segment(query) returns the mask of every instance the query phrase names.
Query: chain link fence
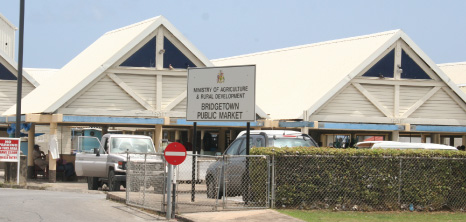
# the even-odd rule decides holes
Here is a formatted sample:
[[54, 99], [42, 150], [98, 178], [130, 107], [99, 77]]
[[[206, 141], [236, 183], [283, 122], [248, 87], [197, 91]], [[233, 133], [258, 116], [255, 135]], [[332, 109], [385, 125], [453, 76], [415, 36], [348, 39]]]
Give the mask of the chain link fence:
[[127, 165], [126, 198], [126, 204], [160, 212], [165, 212], [166, 200], [165, 201], [166, 191], [166, 165], [162, 154], [128, 154]]
[[221, 209], [220, 203], [217, 198], [210, 196], [208, 192], [212, 193], [217, 191], [208, 190], [207, 185], [211, 184], [212, 177], [218, 178], [217, 174], [213, 175], [211, 170], [217, 168], [221, 162], [222, 157], [216, 156], [209, 156], [188, 154], [186, 160], [175, 168], [176, 190], [176, 206], [175, 213], [197, 212], [216, 211]]
[[[400, 210], [423, 211], [448, 210], [461, 211], [466, 210], [466, 159], [461, 158], [425, 157], [358, 156], [306, 155], [285, 155], [216, 156], [188, 155], [186, 160], [174, 169], [176, 182], [174, 186], [176, 202], [175, 212], [179, 213], [261, 208], [324, 209], [348, 211], [381, 211]], [[162, 212], [166, 212], [166, 165], [161, 154], [147, 154], [140, 158], [130, 157], [127, 166], [127, 204]]]
[[224, 207], [227, 209], [242, 209], [265, 208], [269, 207], [270, 184], [271, 178], [270, 176], [271, 168], [269, 156], [259, 155], [240, 155], [236, 156], [225, 156], [223, 160], [224, 164], [224, 170], [222, 175], [220, 176], [221, 180], [225, 177], [223, 184], [221, 184], [219, 193], [224, 194]]
[[[174, 167], [174, 178], [176, 182], [170, 186], [174, 186], [176, 202], [175, 209], [177, 213], [216, 211], [228, 209], [267, 208], [269, 204], [270, 178], [270, 161], [268, 156], [208, 156], [188, 154], [186, 160], [181, 164]], [[127, 167], [126, 198], [127, 204], [161, 212], [166, 212], [166, 164], [161, 154], [147, 154], [137, 157], [133, 156], [128, 159]]]
[[274, 203], [276, 208], [322, 209], [364, 211], [407, 210], [427, 211], [440, 210], [458, 210], [463, 211], [466, 207], [466, 159], [448, 158], [393, 157], [341, 156], [325, 156], [313, 155], [309, 156], [291, 155], [274, 157], [275, 183]]

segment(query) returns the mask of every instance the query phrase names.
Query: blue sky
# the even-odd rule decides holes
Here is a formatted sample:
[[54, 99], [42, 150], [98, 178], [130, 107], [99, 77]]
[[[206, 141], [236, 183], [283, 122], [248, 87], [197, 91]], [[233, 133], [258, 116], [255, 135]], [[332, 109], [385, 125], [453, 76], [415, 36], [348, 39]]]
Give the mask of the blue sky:
[[[466, 1], [400, 0], [383, 1], [371, 0], [334, 1], [294, 0], [279, 1], [275, 0], [231, 0], [194, 1], [176, 0], [170, 1], [148, 0], [26, 0], [24, 60], [24, 67], [33, 68], [60, 68], [92, 43], [105, 32], [160, 15], [164, 16], [172, 23], [203, 53], [210, 59], [220, 58], [317, 42], [368, 34], [396, 29], [403, 29], [435, 63], [461, 62], [466, 61]], [[1, 3], [0, 12], [15, 25], [19, 26], [19, 0], [6, 0]]]

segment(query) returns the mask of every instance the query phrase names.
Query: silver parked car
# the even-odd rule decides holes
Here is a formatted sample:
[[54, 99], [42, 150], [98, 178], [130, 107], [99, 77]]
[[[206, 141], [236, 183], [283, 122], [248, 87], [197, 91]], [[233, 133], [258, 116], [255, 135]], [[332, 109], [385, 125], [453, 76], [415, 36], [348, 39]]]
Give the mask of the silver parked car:
[[[224, 162], [224, 160], [220, 160], [211, 165], [207, 170], [206, 176], [207, 194], [207, 198], [221, 198], [224, 193], [223, 175], [225, 175], [228, 186], [226, 196], [243, 196], [243, 200], [245, 197], [245, 182], [247, 177], [246, 168], [247, 164], [246, 157], [246, 131], [242, 131], [234, 141], [229, 146], [224, 153], [228, 162]], [[274, 147], [278, 148], [287, 147], [318, 147], [317, 143], [308, 135], [297, 131], [281, 130], [252, 130], [250, 133], [250, 148], [259, 147]], [[249, 178], [253, 180], [255, 178]]]

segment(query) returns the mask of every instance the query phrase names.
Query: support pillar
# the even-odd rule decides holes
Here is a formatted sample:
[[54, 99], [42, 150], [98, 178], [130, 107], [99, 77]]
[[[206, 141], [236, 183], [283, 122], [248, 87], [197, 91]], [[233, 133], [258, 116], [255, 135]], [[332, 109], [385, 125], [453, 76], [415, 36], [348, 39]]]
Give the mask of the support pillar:
[[163, 136], [162, 125], [156, 125], [155, 127], [154, 138], [153, 138], [156, 151], [157, 152], [162, 152], [161, 147], [161, 141]]
[[399, 141], [399, 131], [392, 131], [391, 140], [392, 141]]
[[28, 146], [27, 165], [28, 168], [27, 173], [27, 178], [32, 179], [34, 175], [34, 168], [35, 170], [34, 163], [33, 153], [35, 142], [35, 124], [31, 122], [31, 126], [28, 133]]
[[[48, 156], [49, 162], [49, 168], [48, 172], [49, 182], [54, 183], [56, 182], [56, 162], [55, 158], [54, 160], [50, 151], [50, 139], [49, 140]], [[56, 137], [58, 137], [57, 132], [57, 123], [53, 122], [51, 123], [50, 124], [50, 138]]]
[[201, 130], [201, 138], [200, 143], [201, 141], [201, 147], [200, 154], [204, 154], [204, 148], [205, 150], [204, 144], [204, 140], [205, 130]]
[[175, 132], [175, 140], [173, 141], [177, 142], [181, 142], [180, 132], [181, 131], [177, 130]]
[[427, 136], [423, 134], [421, 134], [421, 143], [426, 143], [427, 139]]
[[222, 153], [224, 152], [226, 147], [225, 148], [226, 144], [226, 137], [225, 132], [226, 134], [226, 129], [224, 128], [220, 128], [218, 136], [218, 147], [217, 152], [221, 152]]
[[[304, 110], [303, 113], [303, 121], [307, 123], [309, 120], [307, 113], [307, 110]], [[305, 134], [309, 134], [309, 127], [302, 127], [301, 129], [301, 133]]]
[[466, 135], [462, 135], [462, 145], [466, 145]]
[[302, 127], [301, 129], [301, 133], [305, 134], [309, 134], [309, 127]]
[[231, 144], [236, 138], [236, 134], [234, 130], [229, 130], [230, 137], [228, 138], [230, 139], [229, 144]]
[[440, 138], [440, 134], [436, 133], [433, 133], [431, 139], [433, 144], [434, 143], [439, 144], [441, 143]]
[[108, 133], [108, 126], [103, 126], [102, 129], [102, 136]]
[[328, 147], [327, 140], [327, 136], [325, 134], [321, 134], [320, 136], [321, 146], [324, 147]]

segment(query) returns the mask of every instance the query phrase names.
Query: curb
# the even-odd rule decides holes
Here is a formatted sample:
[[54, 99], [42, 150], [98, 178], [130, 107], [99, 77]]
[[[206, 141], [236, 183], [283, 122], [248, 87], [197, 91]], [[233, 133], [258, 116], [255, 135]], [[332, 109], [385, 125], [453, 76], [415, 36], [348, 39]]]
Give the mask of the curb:
[[107, 200], [111, 200], [116, 202], [126, 204], [126, 198], [123, 198], [118, 196], [111, 193], [107, 193], [106, 198]]

